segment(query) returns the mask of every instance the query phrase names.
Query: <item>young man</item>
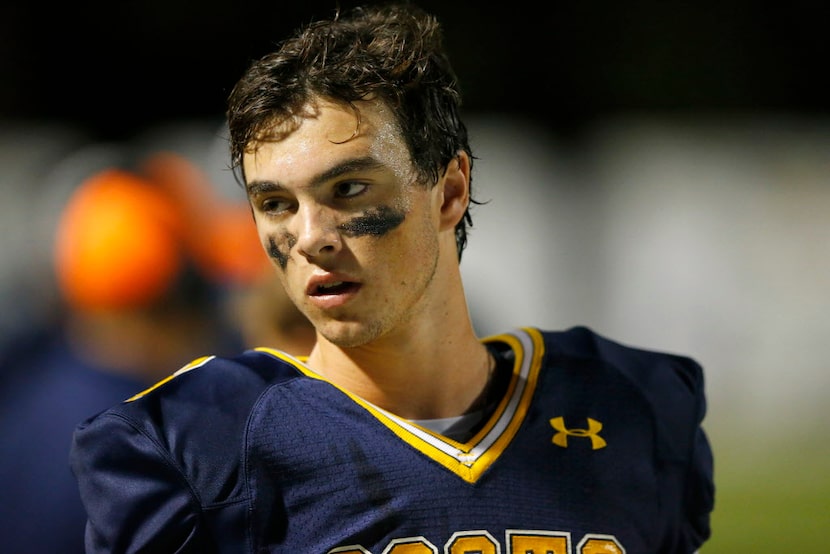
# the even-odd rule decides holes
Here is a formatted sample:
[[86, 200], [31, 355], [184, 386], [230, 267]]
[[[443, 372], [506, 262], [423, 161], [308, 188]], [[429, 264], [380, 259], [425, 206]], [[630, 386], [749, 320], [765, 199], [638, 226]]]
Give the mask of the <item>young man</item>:
[[89, 552], [280, 552], [372, 554], [457, 553], [692, 553], [708, 538], [713, 496], [711, 451], [701, 426], [705, 408], [701, 368], [686, 357], [625, 347], [583, 328], [551, 333], [525, 327], [480, 341], [469, 318], [459, 267], [470, 219], [472, 154], [459, 112], [460, 98], [435, 19], [410, 6], [365, 9], [312, 24], [252, 66], [232, 92], [228, 110], [232, 159], [244, 182], [262, 243], [287, 294], [316, 327], [317, 340], [309, 356], [298, 358], [264, 347], [227, 360], [209, 356], [193, 362], [153, 388], [79, 426], [70, 458], [89, 514], [86, 539]]

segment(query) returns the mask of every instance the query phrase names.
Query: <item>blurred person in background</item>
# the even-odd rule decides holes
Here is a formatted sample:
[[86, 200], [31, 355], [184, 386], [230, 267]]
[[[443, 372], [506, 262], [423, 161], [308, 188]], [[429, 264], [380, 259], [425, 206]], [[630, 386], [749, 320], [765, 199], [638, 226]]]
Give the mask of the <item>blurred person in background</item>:
[[85, 517], [76, 486], [66, 463], [72, 428], [84, 418], [116, 402], [122, 401], [159, 379], [206, 347], [223, 349], [223, 331], [217, 327], [212, 309], [214, 286], [192, 267], [182, 241], [183, 229], [175, 202], [157, 186], [137, 174], [112, 167], [90, 177], [75, 190], [59, 220], [54, 248], [54, 269], [63, 309], [58, 325], [51, 332], [7, 353], [3, 361], [3, 384], [0, 388], [0, 441], [3, 447], [0, 462], [0, 541], [3, 551], [26, 554], [83, 552], [83, 526]]
[[[295, 344], [277, 329], [288, 317], [291, 336], [309, 322], [295, 318], [296, 308], [280, 301], [280, 291], [260, 279], [269, 266], [258, 242], [249, 208], [218, 200], [194, 164], [174, 152], [159, 152], [142, 161], [134, 171], [111, 166], [89, 177], [74, 190], [58, 220], [53, 253], [55, 283], [59, 291], [61, 313], [55, 328], [23, 338], [3, 354], [0, 393], [0, 495], [0, 551], [18, 554], [84, 553], [84, 524], [87, 519], [67, 460], [72, 428], [85, 418], [146, 388], [205, 350], [227, 352], [250, 346], [281, 345], [299, 355], [311, 350], [308, 343]], [[259, 324], [241, 329], [238, 323], [255, 321]]]
[[186, 157], [173, 152], [163, 151], [148, 156], [141, 167], [142, 172], [164, 187], [177, 201], [180, 210], [179, 215], [187, 232], [185, 239], [200, 270], [214, 282], [221, 284], [222, 297], [222, 318], [229, 333], [237, 336], [238, 342], [246, 348], [273, 347], [298, 356], [307, 355], [313, 347], [316, 335], [312, 324], [289, 299], [280, 283], [273, 279], [272, 267], [259, 242], [250, 206], [244, 196], [238, 203], [217, 192], [217, 185], [202, 168]]
[[289, 298], [282, 284], [274, 278], [269, 266], [269, 270], [262, 272], [254, 281], [243, 287], [237, 287], [229, 292], [226, 310], [226, 316], [231, 327], [238, 330], [240, 340], [249, 347], [269, 347], [278, 349], [298, 357], [305, 358], [310, 353], [316, 341], [316, 332], [308, 319]]

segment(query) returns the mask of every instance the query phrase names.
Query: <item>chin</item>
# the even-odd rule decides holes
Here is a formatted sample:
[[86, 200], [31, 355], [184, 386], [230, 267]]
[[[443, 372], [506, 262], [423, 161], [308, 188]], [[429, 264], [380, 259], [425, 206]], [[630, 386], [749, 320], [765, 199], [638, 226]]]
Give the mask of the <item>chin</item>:
[[371, 342], [381, 335], [382, 331], [379, 325], [368, 324], [361, 322], [347, 322], [331, 321], [318, 326], [318, 332], [329, 342], [341, 348], [352, 348], [361, 346]]

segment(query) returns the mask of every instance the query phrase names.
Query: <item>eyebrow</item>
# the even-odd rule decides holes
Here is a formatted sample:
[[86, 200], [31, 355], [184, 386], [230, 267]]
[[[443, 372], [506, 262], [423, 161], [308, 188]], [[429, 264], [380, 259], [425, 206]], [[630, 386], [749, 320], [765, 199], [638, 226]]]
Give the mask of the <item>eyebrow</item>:
[[[335, 165], [319, 173], [311, 178], [308, 186], [311, 188], [317, 187], [327, 182], [347, 174], [363, 171], [376, 170], [385, 166], [373, 156], [365, 156], [363, 157], [349, 159]], [[259, 180], [255, 180], [246, 185], [247, 192], [252, 195], [277, 191], [285, 188], [279, 181]]]

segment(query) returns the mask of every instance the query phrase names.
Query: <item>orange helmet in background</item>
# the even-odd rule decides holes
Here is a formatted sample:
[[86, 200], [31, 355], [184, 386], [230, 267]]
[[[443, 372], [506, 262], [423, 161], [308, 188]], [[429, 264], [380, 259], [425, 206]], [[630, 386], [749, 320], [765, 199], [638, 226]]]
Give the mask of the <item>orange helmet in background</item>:
[[136, 172], [115, 168], [106, 169], [89, 177], [73, 192], [58, 221], [54, 255], [56, 275], [60, 291], [72, 307], [87, 309], [128, 309], [150, 304], [163, 298], [187, 268], [208, 285], [222, 288], [252, 285], [271, 266], [260, 243], [247, 200], [232, 201], [221, 197], [204, 172], [190, 160], [176, 153], [161, 151], [147, 157]]
[[254, 284], [266, 270], [270, 270], [271, 265], [260, 242], [250, 206], [243, 194], [238, 202], [221, 197], [205, 172], [198, 166], [185, 157], [174, 152], [160, 151], [147, 157], [141, 167], [142, 173], [159, 185], [173, 197], [180, 209], [180, 215], [185, 227], [185, 239], [189, 253], [201, 273], [220, 286], [245, 286]]
[[154, 184], [132, 173], [118, 169], [107, 169], [96, 174], [85, 181], [74, 191], [58, 222], [54, 254], [55, 268], [58, 285], [64, 297], [71, 306], [85, 310], [127, 309], [149, 304], [163, 297], [173, 284], [185, 264], [182, 249], [183, 223], [174, 201]]

